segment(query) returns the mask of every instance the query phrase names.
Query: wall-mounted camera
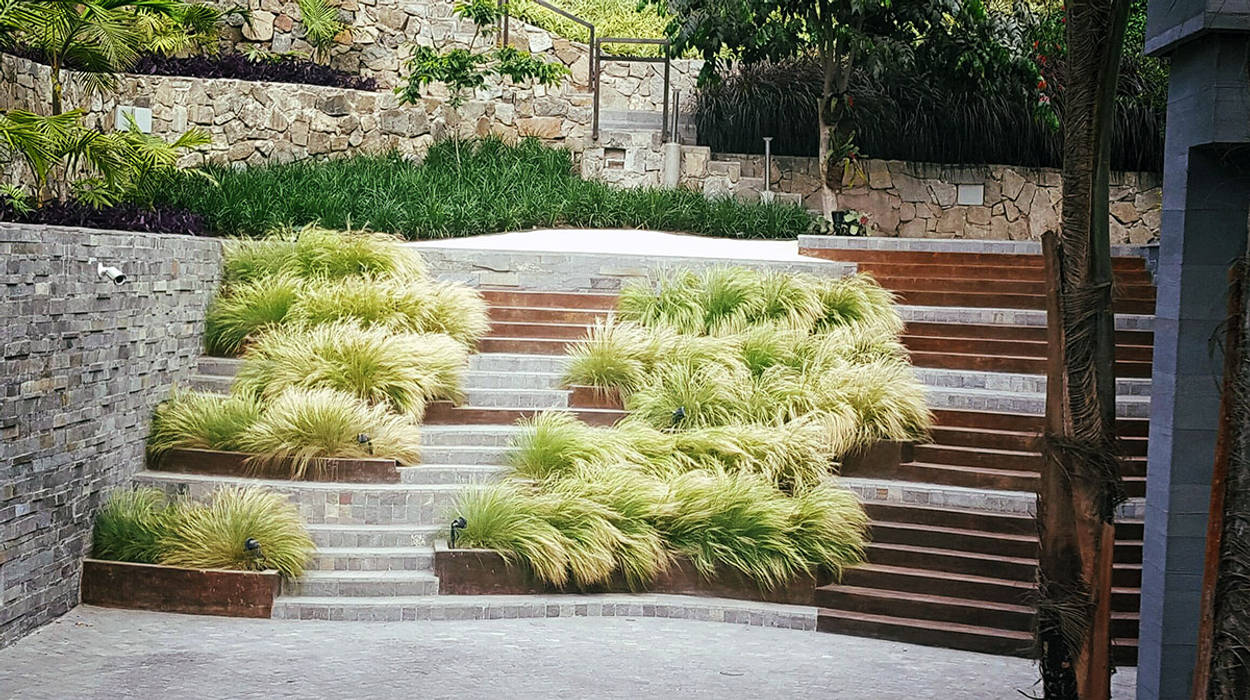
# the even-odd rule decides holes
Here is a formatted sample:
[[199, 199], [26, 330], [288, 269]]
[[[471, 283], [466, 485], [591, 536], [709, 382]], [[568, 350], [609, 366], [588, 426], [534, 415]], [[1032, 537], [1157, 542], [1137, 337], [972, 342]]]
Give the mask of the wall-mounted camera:
[[116, 285], [121, 285], [125, 283], [127, 279], [126, 275], [119, 268], [111, 266], [107, 266], [102, 263], [97, 263], [97, 274], [102, 279], [106, 279], [112, 282]]

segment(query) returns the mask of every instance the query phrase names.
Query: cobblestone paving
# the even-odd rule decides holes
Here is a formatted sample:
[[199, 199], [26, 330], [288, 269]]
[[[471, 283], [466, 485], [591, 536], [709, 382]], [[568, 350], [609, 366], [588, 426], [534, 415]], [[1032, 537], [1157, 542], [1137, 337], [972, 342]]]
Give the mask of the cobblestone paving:
[[[972, 699], [1021, 698], [1018, 689], [1035, 695], [1033, 666], [1023, 660], [818, 633], [655, 618], [578, 618], [389, 623], [368, 623], [225, 619], [81, 607], [0, 653], [0, 698], [458, 698], [699, 698]], [[1133, 668], [1118, 674], [1116, 698], [1132, 697]]]

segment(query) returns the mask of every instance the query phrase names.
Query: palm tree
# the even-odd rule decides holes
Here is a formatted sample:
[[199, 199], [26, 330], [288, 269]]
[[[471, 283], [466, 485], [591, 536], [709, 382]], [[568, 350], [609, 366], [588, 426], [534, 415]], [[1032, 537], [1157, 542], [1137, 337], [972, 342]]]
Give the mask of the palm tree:
[[222, 12], [203, 5], [186, 3], [180, 0], [6, 0], [5, 5], [22, 18], [16, 38], [47, 60], [51, 68], [51, 103], [53, 116], [63, 112], [64, 82], [63, 70], [70, 69], [80, 72], [89, 92], [113, 90], [116, 86], [117, 74], [133, 66], [144, 51], [172, 53], [195, 44], [213, 29]]
[[1064, 86], [1062, 231], [1059, 237], [1047, 236], [1049, 357], [1045, 458], [1038, 500], [1039, 558], [1038, 652], [1045, 698], [1108, 699], [1111, 669], [1110, 606], [1115, 507], [1123, 500], [1116, 449], [1113, 288], [1109, 228], [1109, 155], [1116, 83], [1130, 0], [1068, 0], [1066, 6], [1067, 78]]

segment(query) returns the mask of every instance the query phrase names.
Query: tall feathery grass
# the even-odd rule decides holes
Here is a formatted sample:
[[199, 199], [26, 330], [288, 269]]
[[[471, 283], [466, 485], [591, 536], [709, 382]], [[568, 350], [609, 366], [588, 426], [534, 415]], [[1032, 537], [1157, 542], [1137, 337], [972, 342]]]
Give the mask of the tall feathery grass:
[[239, 438], [239, 445], [245, 451], [255, 453], [253, 462], [258, 469], [268, 471], [279, 465], [288, 468], [292, 478], [302, 478], [310, 469], [319, 474], [325, 465], [324, 458], [335, 457], [349, 458], [382, 457], [394, 459], [403, 464], [419, 463], [421, 448], [419, 427], [408, 417], [391, 413], [383, 406], [372, 406], [354, 395], [327, 388], [291, 388], [284, 391], [268, 404], [264, 412]]
[[[115, 490], [97, 515], [93, 535], [93, 557], [107, 560], [161, 564], [193, 568], [252, 570], [275, 569], [286, 577], [298, 577], [315, 548], [295, 506], [280, 494], [259, 488], [222, 488], [211, 494], [207, 502], [184, 500], [169, 501], [163, 491], [153, 488]], [[259, 543], [258, 553], [247, 549], [249, 539]]]
[[840, 458], [881, 440], [917, 440], [927, 431], [931, 416], [898, 335], [903, 327], [891, 294], [865, 275], [836, 279], [715, 267], [704, 272], [676, 271], [622, 291], [616, 316], [598, 324], [570, 348], [565, 382], [621, 392], [630, 415], [613, 427], [591, 427], [565, 412], [546, 412], [524, 423], [511, 448], [505, 481], [476, 491], [461, 502], [459, 512], [469, 523], [467, 545], [494, 548], [529, 565], [538, 577], [554, 585], [589, 589], [620, 577], [632, 586], [646, 586], [677, 557], [687, 558], [704, 577], [732, 569], [771, 589], [803, 576], [835, 575], [862, 560], [868, 520], [855, 495], [834, 481]]
[[271, 276], [259, 277], [231, 286], [228, 294], [219, 295], [210, 306], [205, 319], [205, 345], [209, 354], [223, 356], [238, 355], [249, 340], [258, 336], [264, 331], [281, 326], [286, 321], [302, 292], [303, 282], [282, 272]]
[[425, 266], [418, 253], [404, 246], [392, 235], [358, 230], [352, 231], [348, 225], [339, 231], [310, 224], [294, 229], [279, 221], [256, 233], [264, 235], [259, 238], [233, 239], [227, 242], [225, 254], [224, 279], [227, 285], [286, 275], [300, 280], [323, 279], [340, 279], [356, 276], [389, 277], [408, 279], [425, 277]]
[[227, 396], [198, 392], [175, 390], [168, 400], [158, 405], [154, 412], [147, 443], [148, 454], [158, 459], [170, 450], [178, 448], [235, 451], [243, 449], [242, 437], [261, 416], [261, 404], [253, 398], [240, 395]]
[[457, 399], [461, 394], [460, 381], [468, 363], [466, 348], [445, 335], [422, 333], [392, 333], [380, 328], [367, 328], [351, 323], [340, 322], [306, 328], [298, 327], [275, 330], [259, 338], [247, 351], [233, 387], [236, 393], [269, 402], [290, 388], [324, 388], [338, 390], [418, 419], [423, 416], [427, 402], [436, 399]]

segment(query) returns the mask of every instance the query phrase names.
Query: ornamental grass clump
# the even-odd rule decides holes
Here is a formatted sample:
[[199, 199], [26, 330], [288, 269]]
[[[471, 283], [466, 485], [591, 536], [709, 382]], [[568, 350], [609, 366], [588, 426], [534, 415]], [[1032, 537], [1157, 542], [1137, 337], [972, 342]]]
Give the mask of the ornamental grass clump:
[[463, 285], [404, 279], [360, 277], [349, 277], [338, 280], [328, 280], [308, 284], [293, 305], [290, 321], [293, 325], [309, 327], [343, 321], [354, 321], [364, 326], [379, 327], [396, 332], [441, 333], [449, 336], [468, 347], [472, 347], [490, 329], [486, 304], [480, 293]]
[[570, 349], [565, 382], [620, 392], [630, 414], [612, 427], [591, 427], [564, 412], [548, 412], [522, 424], [504, 481], [462, 500], [459, 512], [471, 525], [478, 516], [496, 528], [510, 507], [538, 541], [521, 530], [476, 535], [465, 544], [494, 548], [529, 565], [538, 577], [556, 586], [590, 588], [621, 577], [634, 587], [646, 587], [676, 558], [686, 559], [706, 578], [732, 569], [770, 590], [800, 577], [833, 576], [863, 560], [868, 519], [855, 494], [837, 485], [834, 475], [840, 459], [882, 440], [914, 440], [923, 437], [932, 418], [899, 338], [902, 324], [890, 294], [865, 275], [835, 280], [731, 268], [717, 268], [701, 273], [675, 271], [653, 284], [633, 284], [622, 293], [615, 317], [598, 324]]
[[239, 445], [245, 451], [255, 453], [252, 462], [258, 471], [269, 472], [279, 465], [289, 469], [290, 478], [303, 478], [310, 470], [317, 475], [324, 473], [325, 457], [356, 458], [378, 457], [391, 458], [402, 464], [415, 464], [420, 460], [420, 429], [409, 417], [389, 412], [384, 406], [371, 405], [352, 394], [325, 388], [291, 388], [284, 391], [268, 404], [260, 417], [239, 437]]
[[455, 399], [461, 395], [460, 381], [468, 363], [465, 346], [442, 334], [393, 333], [381, 328], [367, 328], [351, 323], [334, 323], [306, 328], [301, 327], [285, 328], [268, 332], [248, 348], [233, 387], [235, 393], [269, 402], [290, 388], [328, 388], [354, 395], [372, 404], [381, 405], [420, 420], [428, 400]]
[[[294, 505], [283, 495], [260, 488], [222, 488], [212, 493], [206, 503], [184, 499], [169, 501], [163, 491], [151, 487], [114, 491], [97, 516], [93, 533], [93, 557], [106, 560], [168, 565], [199, 569], [276, 570], [287, 578], [300, 576], [315, 547]], [[255, 540], [259, 545], [259, 551], [248, 551], [247, 540]]]
[[230, 451], [243, 450], [242, 436], [260, 417], [262, 409], [260, 402], [251, 397], [240, 395], [226, 396], [201, 392], [175, 390], [169, 399], [156, 406], [147, 442], [147, 453], [158, 460], [172, 449], [200, 449]]
[[[258, 488], [221, 488], [213, 493], [206, 503], [183, 502], [175, 505], [168, 529], [160, 539], [161, 564], [194, 568], [252, 570], [274, 569], [288, 578], [300, 577], [315, 548], [296, 507], [282, 494]], [[259, 554], [247, 549], [249, 538], [259, 543]]]
[[233, 285], [228, 294], [219, 295], [210, 306], [205, 319], [205, 342], [207, 351], [212, 355], [231, 356], [239, 354], [249, 340], [258, 336], [266, 330], [282, 326], [301, 295], [304, 283], [286, 274], [279, 273], [272, 276], [260, 277]]
[[364, 276], [415, 279], [424, 277], [426, 273], [424, 263], [416, 252], [403, 246], [397, 237], [380, 233], [332, 230], [309, 224], [301, 228], [277, 228], [258, 239], [235, 239], [227, 243], [224, 268], [224, 278], [227, 285], [285, 274], [301, 280], [324, 279], [339, 279], [355, 276]]

